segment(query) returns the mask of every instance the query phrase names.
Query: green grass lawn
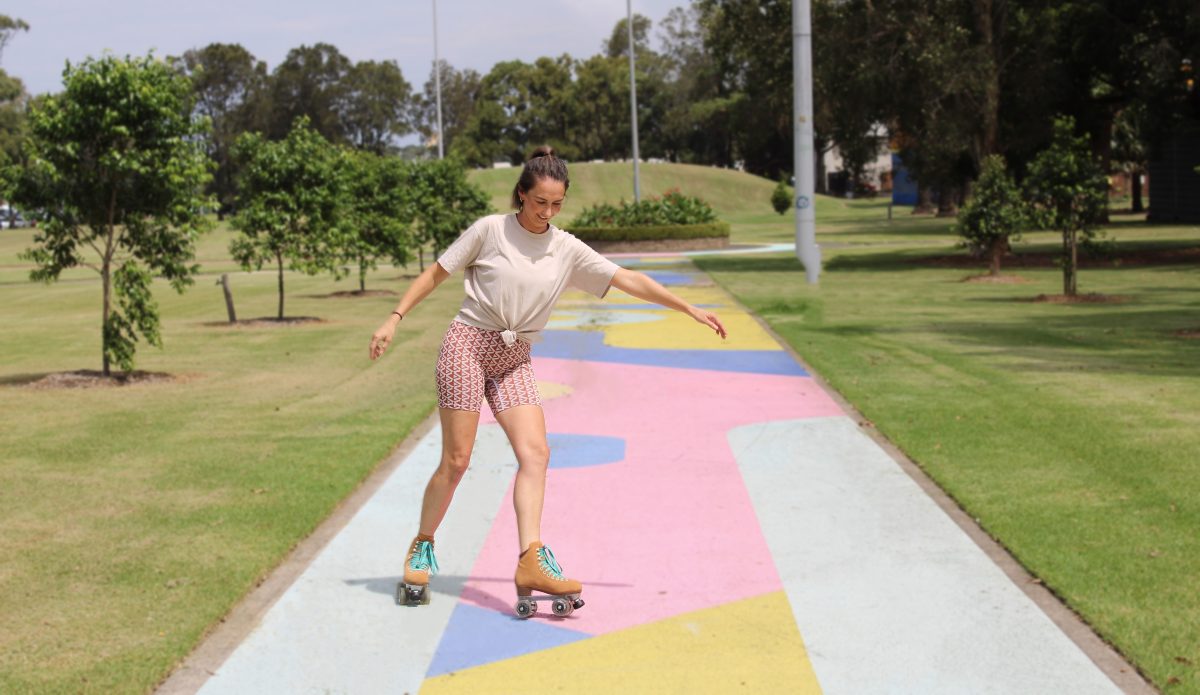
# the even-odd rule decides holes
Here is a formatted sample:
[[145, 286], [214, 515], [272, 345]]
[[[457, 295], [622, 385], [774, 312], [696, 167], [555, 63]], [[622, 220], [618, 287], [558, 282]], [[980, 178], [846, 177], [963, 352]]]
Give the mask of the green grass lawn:
[[[1176, 337], [1178, 329], [1200, 329], [1200, 277], [1196, 265], [1116, 266], [1083, 269], [1079, 291], [1124, 296], [1123, 303], [1067, 305], [1029, 302], [1035, 295], [1061, 293], [1061, 272], [1053, 268], [1021, 268], [1024, 284], [973, 284], [961, 280], [983, 269], [930, 267], [921, 257], [953, 253], [953, 237], [936, 232], [945, 221], [903, 222], [920, 231], [916, 244], [899, 244], [908, 232], [878, 221], [878, 203], [854, 200], [843, 219], [818, 224], [826, 265], [818, 286], [807, 285], [800, 264], [790, 255], [699, 258], [696, 263], [762, 317], [871, 422], [910, 456], [1031, 571], [1168, 693], [1200, 693], [1200, 593], [1195, 590], [1200, 564], [1200, 340]], [[1148, 247], [1200, 246], [1197, 227], [1151, 227], [1123, 217], [1108, 229], [1121, 254]], [[1038, 232], [1017, 251], [1053, 250], [1055, 235]], [[877, 239], [877, 245], [837, 245], [845, 239]]]
[[[331, 293], [356, 289], [356, 281], [287, 274], [287, 315], [321, 317], [322, 323], [229, 327], [217, 276], [229, 271], [240, 319], [275, 315], [275, 272], [244, 273], [228, 258], [229, 227], [221, 225], [197, 246], [204, 273], [182, 297], [156, 282], [165, 348], [139, 347], [138, 368], [178, 376], [177, 381], [98, 389], [32, 389], [25, 384], [49, 373], [100, 368], [100, 285], [93, 270], [71, 270], [53, 285], [32, 284], [19, 252], [30, 244], [32, 230], [0, 230], [0, 301], [6, 328], [0, 340], [0, 649], [0, 692], [138, 693], [154, 687], [224, 614], [330, 512], [435, 406], [431, 374], [440, 337], [461, 298], [461, 282], [447, 283], [406, 319], [390, 354], [376, 364], [365, 358], [369, 337], [398, 300], [395, 296], [333, 297]], [[818, 288], [806, 285], [791, 256], [705, 258], [699, 262], [793, 343], [805, 358], [931, 474], [1029, 567], [1169, 692], [1200, 692], [1200, 601], [1193, 587], [1200, 567], [1196, 452], [1200, 450], [1200, 381], [1196, 368], [1200, 341], [1176, 338], [1173, 330], [1200, 327], [1200, 295], [1194, 266], [1108, 267], [1083, 271], [1080, 290], [1126, 295], [1125, 304], [1038, 305], [1020, 300], [1060, 289], [1053, 269], [1020, 269], [1030, 284], [988, 285], [958, 282], [971, 271], [915, 263], [922, 255], [955, 252], [950, 222], [895, 211], [889, 224], [886, 200], [817, 200], [818, 234], [828, 265]], [[733, 228], [734, 243], [787, 242], [794, 238], [794, 219], [770, 209], [772, 182], [733, 171], [674, 165], [644, 165], [643, 190], [649, 195], [674, 187], [708, 199]], [[576, 164], [565, 218], [589, 202], [630, 196], [628, 164]], [[1148, 227], [1128, 216], [1111, 226], [1119, 248], [1196, 244], [1195, 227]], [[517, 170], [473, 172], [502, 211]], [[411, 270], [384, 268], [370, 276], [367, 288], [403, 291]], [[1033, 233], [1018, 251], [1053, 249], [1055, 236]], [[397, 555], [413, 530], [396, 528]]]
[[[27, 269], [13, 268], [16, 251], [29, 243], [29, 229], [0, 233], [0, 294], [6, 327], [0, 338], [0, 448], [0, 681], [0, 692], [141, 693], [156, 684], [220, 617], [333, 509], [435, 406], [432, 375], [439, 340], [461, 297], [461, 284], [448, 282], [406, 319], [389, 354], [375, 364], [367, 359], [368, 339], [394, 306], [398, 296], [329, 297], [332, 292], [355, 289], [352, 282], [287, 274], [287, 315], [322, 317], [323, 323], [230, 328], [215, 275], [205, 275], [183, 296], [156, 282], [165, 348], [140, 347], [137, 368], [180, 376], [180, 381], [113, 388], [36, 390], [22, 384], [50, 372], [100, 368], [100, 284], [93, 271], [72, 271], [71, 278], [50, 286], [27, 282]], [[275, 274], [265, 271], [231, 276], [240, 319], [275, 315]], [[386, 268], [370, 276], [367, 289], [403, 290], [410, 272]], [[226, 230], [203, 240], [200, 254], [206, 265], [234, 267], [220, 256]], [[413, 529], [397, 527], [393, 548], [399, 558]]]

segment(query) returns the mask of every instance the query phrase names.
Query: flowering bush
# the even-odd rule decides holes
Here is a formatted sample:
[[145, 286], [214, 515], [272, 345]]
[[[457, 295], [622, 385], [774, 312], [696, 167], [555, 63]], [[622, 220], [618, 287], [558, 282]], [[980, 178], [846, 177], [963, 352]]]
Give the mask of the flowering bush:
[[621, 202], [619, 206], [606, 203], [601, 203], [585, 209], [576, 217], [571, 226], [575, 228], [647, 226], [654, 225], [681, 225], [713, 223], [718, 219], [708, 203], [698, 198], [683, 195], [678, 189], [671, 189], [659, 197], [652, 197], [636, 203]]

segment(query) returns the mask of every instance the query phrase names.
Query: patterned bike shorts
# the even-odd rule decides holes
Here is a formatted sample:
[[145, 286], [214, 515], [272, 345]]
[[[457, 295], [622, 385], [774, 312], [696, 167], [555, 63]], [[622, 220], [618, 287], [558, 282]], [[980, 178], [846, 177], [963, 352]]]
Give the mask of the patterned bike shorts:
[[517, 405], [542, 405], [531, 363], [531, 344], [520, 339], [510, 346], [505, 345], [500, 332], [481, 329], [454, 320], [450, 325], [444, 337], [436, 370], [436, 382], [440, 408], [476, 411], [480, 409], [482, 399], [486, 398], [494, 414]]

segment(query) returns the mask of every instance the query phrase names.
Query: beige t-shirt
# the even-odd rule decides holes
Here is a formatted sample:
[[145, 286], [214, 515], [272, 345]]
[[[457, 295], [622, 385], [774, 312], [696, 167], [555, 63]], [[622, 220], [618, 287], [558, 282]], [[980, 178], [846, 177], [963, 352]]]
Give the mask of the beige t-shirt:
[[537, 342], [557, 299], [568, 286], [583, 290], [601, 298], [605, 296], [618, 266], [569, 233], [551, 225], [545, 233], [533, 233], [521, 226], [514, 213], [492, 215], [479, 219], [466, 230], [443, 253], [437, 261], [449, 274], [464, 268], [466, 296], [455, 320], [483, 329], [503, 332], [505, 343], [511, 345], [518, 338], [530, 342]]

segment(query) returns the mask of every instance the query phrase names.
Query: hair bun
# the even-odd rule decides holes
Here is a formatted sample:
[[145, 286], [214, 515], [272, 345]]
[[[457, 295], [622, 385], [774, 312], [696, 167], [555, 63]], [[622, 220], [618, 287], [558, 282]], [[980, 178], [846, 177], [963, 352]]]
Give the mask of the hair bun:
[[553, 157], [555, 154], [553, 147], [546, 145], [542, 145], [535, 149], [529, 159], [531, 160], [545, 156]]

